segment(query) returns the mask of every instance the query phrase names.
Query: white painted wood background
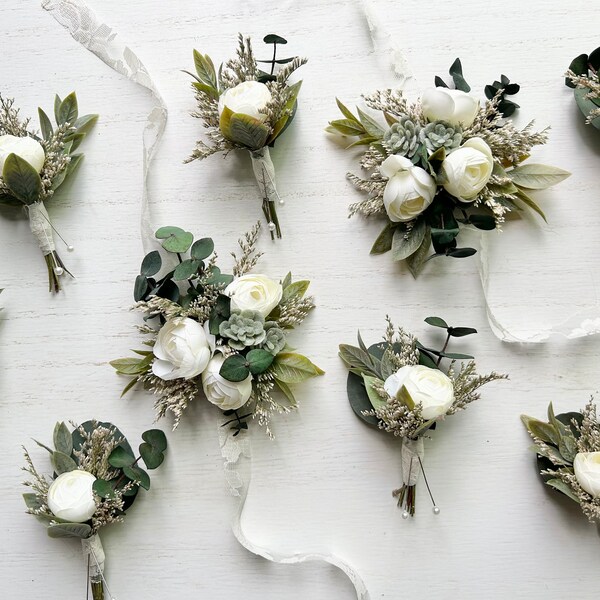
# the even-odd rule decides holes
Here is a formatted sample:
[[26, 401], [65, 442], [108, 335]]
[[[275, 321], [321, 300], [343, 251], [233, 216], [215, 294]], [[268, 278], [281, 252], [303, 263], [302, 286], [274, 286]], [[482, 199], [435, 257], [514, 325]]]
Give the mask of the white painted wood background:
[[[388, 258], [367, 254], [379, 225], [346, 218], [347, 205], [358, 196], [343, 177], [357, 159], [328, 140], [322, 129], [336, 115], [335, 95], [352, 104], [360, 94], [395, 82], [374, 53], [360, 3], [334, 0], [216, 2], [141, 0], [90, 0], [89, 4], [143, 60], [168, 104], [170, 118], [151, 181], [153, 223], [181, 225], [201, 236], [212, 235], [224, 261], [239, 235], [256, 221], [260, 208], [247, 156], [214, 157], [202, 163], [182, 164], [202, 128], [189, 114], [195, 105], [184, 68], [191, 69], [194, 46], [221, 61], [232, 55], [238, 30], [257, 39], [273, 31], [290, 39], [286, 51], [309, 56], [297, 119], [274, 150], [280, 192], [288, 202], [280, 212], [286, 238], [274, 245], [263, 235], [263, 271], [277, 278], [291, 268], [296, 276], [311, 278], [318, 306], [294, 341], [328, 373], [300, 389], [301, 412], [277, 421], [275, 442], [253, 430], [253, 477], [243, 523], [252, 540], [280, 551], [335, 552], [361, 572], [373, 598], [428, 598], [441, 600], [597, 598], [600, 536], [574, 506], [542, 487], [519, 413], [543, 416], [549, 400], [560, 410], [579, 409], [600, 385], [598, 337], [567, 342], [556, 337], [543, 345], [504, 345], [489, 331], [476, 259], [435, 263], [418, 282]], [[87, 156], [76, 177], [48, 207], [56, 226], [77, 250], [64, 256], [76, 277], [59, 296], [48, 295], [44, 263], [23, 219], [0, 215], [0, 305], [0, 418], [1, 596], [84, 598], [84, 571], [78, 543], [47, 539], [44, 528], [23, 512], [20, 444], [26, 443], [40, 466], [48, 459], [29, 439], [49, 440], [55, 420], [97, 418], [115, 421], [133, 442], [153, 422], [152, 398], [141, 391], [119, 400], [124, 383], [106, 363], [140, 344], [128, 308], [140, 260], [141, 134], [151, 103], [148, 94], [110, 69], [72, 39], [36, 1], [0, 1], [0, 89], [32, 116], [38, 104], [51, 111], [53, 94], [77, 90], [82, 112], [100, 112], [100, 121], [82, 147]], [[494, 236], [490, 293], [494, 311], [508, 324], [525, 331], [597, 304], [599, 131], [586, 128], [561, 75], [573, 56], [596, 48], [600, 8], [587, 1], [432, 2], [377, 0], [374, 5], [399, 45], [404, 48], [417, 79], [408, 90], [426, 87], [459, 55], [475, 92], [504, 72], [522, 85], [520, 123], [536, 117], [540, 126], [552, 124], [551, 142], [533, 157], [571, 170], [574, 176], [555, 189], [538, 195], [551, 223], [511, 222], [502, 236]], [[348, 600], [355, 596], [351, 585], [339, 570], [323, 565], [279, 566], [253, 556], [237, 544], [229, 528], [233, 502], [226, 494], [217, 437], [218, 413], [199, 401], [170, 439], [168, 460], [122, 526], [113, 526], [103, 534], [110, 586], [118, 600], [266, 598]], [[400, 482], [399, 442], [365, 427], [351, 412], [345, 394], [346, 371], [337, 356], [337, 343], [352, 342], [359, 327], [367, 340], [378, 340], [386, 313], [418, 334], [428, 333], [422, 318], [435, 313], [455, 324], [478, 327], [480, 335], [464, 344], [476, 354], [481, 370], [497, 369], [510, 373], [512, 380], [488, 386], [481, 402], [441, 425], [427, 444], [426, 470], [442, 514], [435, 518], [421, 484], [416, 519], [403, 521], [390, 493]]]

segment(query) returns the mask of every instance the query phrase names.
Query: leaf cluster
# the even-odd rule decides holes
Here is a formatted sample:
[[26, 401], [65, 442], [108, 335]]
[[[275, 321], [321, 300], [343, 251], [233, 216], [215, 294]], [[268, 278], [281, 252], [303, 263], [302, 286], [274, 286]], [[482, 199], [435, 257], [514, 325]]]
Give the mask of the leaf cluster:
[[573, 59], [566, 74], [565, 81], [565, 85], [573, 89], [576, 102], [579, 108], [586, 118], [586, 122], [592, 124], [595, 128], [600, 129], [600, 46], [589, 54], [581, 54]]

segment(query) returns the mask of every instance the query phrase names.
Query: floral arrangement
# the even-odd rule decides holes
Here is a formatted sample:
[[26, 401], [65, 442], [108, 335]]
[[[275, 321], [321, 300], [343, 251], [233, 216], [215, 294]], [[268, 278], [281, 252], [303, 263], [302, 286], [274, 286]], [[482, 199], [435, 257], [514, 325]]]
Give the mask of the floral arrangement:
[[[422, 472], [432, 501], [434, 515], [441, 511], [435, 503], [423, 469], [424, 439], [447, 416], [455, 414], [480, 398], [479, 389], [487, 383], [508, 377], [495, 372], [485, 375], [478, 374], [473, 356], [447, 351], [450, 340], [478, 333], [475, 329], [467, 327], [451, 327], [440, 317], [428, 317], [424, 322], [446, 331], [446, 338], [441, 350], [423, 346], [414, 336], [401, 328], [396, 329], [388, 316], [384, 341], [367, 347], [358, 333], [359, 346], [339, 345], [339, 355], [349, 369], [347, 388], [350, 405], [357, 416], [367, 424], [402, 438], [401, 456], [403, 485], [392, 493], [398, 500], [398, 506], [404, 506], [403, 519], [415, 515], [416, 485]], [[444, 359], [451, 361], [445, 368], [441, 363]], [[457, 368], [456, 361], [469, 360]]]
[[394, 261], [405, 261], [413, 276], [417, 277], [428, 260], [441, 256], [461, 258], [473, 255], [477, 250], [457, 245], [461, 225], [469, 225], [482, 230], [500, 229], [508, 213], [516, 214], [524, 208], [530, 208], [545, 218], [543, 212], [530, 196], [530, 190], [544, 189], [564, 179], [570, 174], [558, 168], [525, 162], [534, 146], [547, 143], [547, 130], [535, 133], [532, 122], [520, 131], [508, 118], [518, 106], [506, 97], [518, 93], [519, 87], [504, 76], [484, 89], [488, 99], [482, 107], [463, 77], [461, 62], [457, 59], [449, 69], [456, 89], [450, 89], [440, 77], [435, 78], [436, 87], [427, 90], [417, 102], [410, 104], [400, 90], [385, 89], [364, 97], [367, 106], [383, 115], [385, 126], [358, 108], [357, 117], [341, 102], [336, 100], [344, 118], [330, 122], [327, 132], [358, 138], [348, 147], [367, 146], [359, 165], [370, 174], [364, 178], [348, 172], [348, 179], [368, 197], [350, 206], [350, 215], [384, 216], [386, 225], [372, 247], [371, 254], [381, 254], [391, 250]]
[[595, 403], [592, 398], [582, 411], [555, 415], [551, 403], [548, 409], [548, 423], [522, 414], [521, 420], [534, 441], [532, 450], [536, 452], [538, 459], [537, 465], [545, 484], [553, 488], [577, 503], [590, 522], [600, 523], [600, 424]]
[[[210, 57], [194, 50], [194, 59], [196, 74], [188, 73], [196, 80], [192, 83], [199, 109], [191, 115], [202, 120], [207, 132], [207, 141], [199, 141], [187, 162], [204, 159], [217, 152], [227, 154], [234, 149], [241, 149], [249, 152], [255, 177], [263, 199], [262, 208], [273, 240], [275, 235], [281, 239], [281, 230], [276, 210], [276, 198], [281, 205], [285, 202], [278, 195], [275, 182], [275, 172], [269, 150], [293, 120], [297, 107], [297, 99], [302, 81], [290, 84], [289, 77], [308, 60], [299, 57], [277, 58], [277, 46], [287, 44], [287, 40], [275, 34], [267, 35], [263, 41], [273, 47], [272, 59], [256, 61], [250, 38], [244, 38], [240, 33], [237, 57], [220, 66], [218, 74]], [[258, 68], [258, 63], [266, 63], [271, 66], [268, 72]], [[281, 66], [275, 73], [277, 64]]]
[[568, 87], [573, 88], [575, 99], [578, 106], [586, 118], [586, 123], [594, 126], [595, 128], [600, 129], [600, 47], [594, 50], [590, 55], [582, 54], [573, 59], [565, 76], [565, 83]]
[[[232, 417], [227, 423], [237, 433], [248, 428], [247, 419], [254, 416], [271, 433], [269, 422], [273, 412], [284, 413], [298, 407], [290, 386], [324, 373], [306, 357], [293, 351], [287, 344], [288, 332], [300, 324], [315, 307], [312, 297], [305, 296], [310, 281], [293, 281], [290, 273], [279, 283], [264, 275], [251, 273], [261, 255], [255, 251], [260, 225], [258, 224], [238, 242], [242, 251], [239, 257], [232, 253], [234, 259], [233, 274], [223, 274], [218, 266], [212, 238], [203, 238], [194, 242], [192, 234], [176, 227], [164, 227], [155, 232], [165, 250], [179, 258], [179, 264], [159, 279], [155, 277], [162, 267], [163, 261], [158, 251], [153, 251], [144, 258], [135, 286], [135, 309], [144, 313], [146, 323], [138, 329], [151, 337], [145, 343], [152, 349], [135, 351], [138, 357], [116, 360], [110, 363], [118, 373], [132, 377], [123, 394], [139, 381], [157, 396], [155, 407], [159, 419], [169, 411], [174, 414], [176, 428], [186, 407], [202, 391], [206, 399]], [[278, 399], [272, 394], [276, 388], [283, 398]], [[154, 318], [157, 327], [147, 324]], [[189, 258], [182, 258], [189, 249]]]
[[93, 420], [74, 427], [73, 431], [63, 422], [56, 423], [53, 434], [53, 449], [39, 442], [35, 442], [49, 452], [53, 473], [50, 477], [38, 472], [28, 452], [24, 449], [26, 465], [23, 469], [31, 478], [23, 484], [30, 488], [31, 492], [23, 494], [28, 513], [37, 517], [46, 525], [48, 534], [52, 538], [80, 538], [88, 567], [88, 578], [94, 600], [104, 600], [104, 588], [112, 597], [104, 575], [105, 555], [99, 535], [100, 530], [111, 523], [122, 522], [126, 512], [136, 500], [140, 487], [149, 490], [150, 486], [150, 476], [139, 464], [141, 459], [148, 470], [156, 469], [162, 464], [167, 446], [166, 437], [162, 431], [155, 429], [144, 431], [137, 458], [124, 435], [112, 424]]
[[[76, 96], [73, 92], [63, 99], [56, 95], [54, 105], [55, 129], [46, 113], [38, 107], [42, 138], [30, 126], [30, 119], [21, 120], [18, 109], [14, 107], [14, 99], [4, 99], [0, 94], [0, 205], [23, 207], [29, 219], [31, 229], [45, 258], [48, 274], [50, 291], [60, 291], [59, 277], [65, 272], [69, 273], [55, 249], [52, 225], [44, 204], [53, 197], [55, 192], [74, 171], [83, 157], [82, 153], [75, 152], [91, 127], [96, 122], [98, 115], [92, 114], [78, 117], [78, 105]], [[69, 251], [73, 251], [73, 246], [67, 245]]]

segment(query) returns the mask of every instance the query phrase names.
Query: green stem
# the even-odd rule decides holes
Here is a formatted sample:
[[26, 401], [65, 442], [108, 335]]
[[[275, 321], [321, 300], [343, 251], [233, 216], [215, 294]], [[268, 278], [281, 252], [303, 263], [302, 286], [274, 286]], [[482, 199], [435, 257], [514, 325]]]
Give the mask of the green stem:
[[104, 592], [104, 587], [101, 579], [98, 581], [91, 581], [90, 583], [92, 592], [92, 596], [93, 600], [104, 600], [105, 597]]
[[275, 66], [276, 54], [277, 43], [274, 43], [274, 50], [273, 54], [271, 70], [270, 74], [273, 75]]
[[[445, 343], [441, 351], [443, 353], [445, 352], [448, 346], [450, 338], [451, 338], [450, 334], [448, 332], [447, 337]], [[437, 361], [436, 366], [440, 367], [439, 366], [443, 357], [441, 356], [439, 356]]]

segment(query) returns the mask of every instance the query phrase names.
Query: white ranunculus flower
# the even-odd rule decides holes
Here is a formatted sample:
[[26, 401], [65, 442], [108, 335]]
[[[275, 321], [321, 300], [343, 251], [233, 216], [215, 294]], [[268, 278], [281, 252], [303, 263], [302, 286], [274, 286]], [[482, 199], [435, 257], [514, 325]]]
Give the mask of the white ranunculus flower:
[[472, 124], [479, 109], [480, 104], [478, 99], [471, 95], [460, 90], [437, 87], [426, 90], [421, 99], [423, 113], [429, 122], [438, 121], [444, 121], [454, 125], [461, 125], [464, 127], [468, 127]]
[[156, 358], [152, 365], [152, 370], [155, 375], [165, 380], [172, 380], [180, 378], [190, 379], [200, 374], [206, 367], [212, 355], [214, 348], [214, 336], [211, 336], [207, 329], [194, 320], [186, 317], [176, 317], [167, 321], [159, 331], [153, 351]]
[[576, 479], [583, 489], [593, 497], [600, 497], [600, 452], [586, 452], [576, 454], [573, 465]]
[[223, 410], [236, 410], [242, 407], [248, 400], [252, 392], [252, 376], [250, 373], [247, 378], [240, 382], [231, 382], [222, 377], [219, 373], [222, 365], [225, 359], [222, 354], [216, 353], [211, 360], [202, 375], [202, 386], [207, 399], [211, 402]]
[[82, 523], [90, 520], [97, 508], [92, 487], [96, 477], [87, 471], [77, 469], [60, 475], [50, 484], [47, 496], [48, 507], [55, 516], [66, 521], [74, 523]]
[[384, 384], [385, 391], [391, 396], [399, 399], [411, 409], [418, 403], [422, 403], [422, 416], [424, 420], [434, 419], [445, 415], [452, 404], [454, 399], [454, 391], [452, 381], [442, 371], [421, 365], [405, 366], [387, 378]]
[[218, 106], [219, 115], [221, 115], [225, 107], [229, 108], [233, 113], [238, 113], [248, 115], [262, 121], [266, 120], [266, 115], [258, 111], [265, 108], [271, 99], [271, 93], [265, 84], [255, 81], [245, 81], [232, 88], [228, 89], [220, 96]]
[[385, 208], [390, 220], [394, 222], [404, 222], [412, 220], [424, 211], [433, 201], [437, 188], [434, 179], [423, 169], [414, 165], [407, 157], [392, 155], [385, 159], [380, 167], [381, 174], [388, 178], [383, 197]]
[[39, 174], [42, 170], [45, 160], [45, 153], [43, 148], [39, 142], [29, 136], [21, 137], [10, 135], [2, 135], [0, 138], [0, 175], [4, 167], [4, 163], [9, 154], [13, 153], [29, 163]]
[[240, 311], [251, 310], [259, 312], [266, 318], [282, 299], [283, 290], [281, 284], [261, 274], [247, 274], [236, 279], [225, 289], [224, 294], [231, 298], [231, 309]]
[[459, 148], [451, 152], [443, 161], [441, 169], [444, 179], [443, 187], [451, 194], [461, 201], [466, 202], [472, 201], [486, 185], [492, 174], [494, 163], [492, 152], [487, 143], [482, 138], [474, 137], [469, 139]]

